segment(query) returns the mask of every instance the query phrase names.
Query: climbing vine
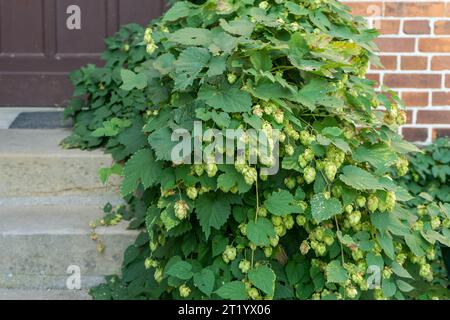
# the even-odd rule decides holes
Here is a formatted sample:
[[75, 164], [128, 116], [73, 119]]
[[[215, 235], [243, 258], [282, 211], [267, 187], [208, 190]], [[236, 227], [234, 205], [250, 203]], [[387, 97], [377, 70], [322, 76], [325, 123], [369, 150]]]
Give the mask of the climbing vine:
[[[134, 245], [125, 252], [122, 276], [109, 276], [106, 283], [92, 290], [93, 297], [101, 299], [399, 299], [412, 298], [417, 287], [430, 286], [434, 280], [433, 263], [437, 260], [436, 243], [449, 246], [449, 207], [434, 202], [433, 209], [423, 212], [410, 205], [414, 197], [398, 181], [408, 173], [408, 153], [419, 150], [397, 135], [397, 127], [405, 122], [406, 115], [395, 93], [384, 87], [381, 93], [374, 89], [374, 83], [364, 78], [369, 63], [379, 64], [374, 43], [377, 33], [365, 27], [364, 19], [350, 16], [347, 8], [335, 0], [273, 1], [245, 0], [210, 0], [200, 5], [178, 0], [164, 15], [145, 29], [135, 25], [126, 26], [113, 38], [109, 39], [105, 68], [88, 66], [72, 74], [76, 95], [65, 112], [75, 119], [74, 134], [63, 142], [66, 146], [86, 148], [103, 147], [114, 157], [115, 166], [100, 170], [104, 182], [114, 173], [122, 176], [121, 194], [129, 205], [116, 208], [107, 207], [109, 220], [132, 219], [131, 227], [144, 229]], [[224, 164], [212, 159], [198, 163], [174, 161], [173, 152], [179, 142], [172, 137], [178, 132], [192, 133], [200, 121], [204, 130], [243, 130], [239, 140], [249, 146], [251, 138], [246, 131], [262, 133], [269, 147], [279, 146], [276, 157], [268, 157], [260, 150], [247, 149], [243, 154], [244, 161]], [[203, 155], [214, 139], [203, 135], [200, 140]], [[280, 165], [275, 174], [267, 173], [275, 161]], [[226, 148], [218, 148], [218, 154], [226, 154]], [[249, 160], [256, 155], [260, 161], [253, 163]]]

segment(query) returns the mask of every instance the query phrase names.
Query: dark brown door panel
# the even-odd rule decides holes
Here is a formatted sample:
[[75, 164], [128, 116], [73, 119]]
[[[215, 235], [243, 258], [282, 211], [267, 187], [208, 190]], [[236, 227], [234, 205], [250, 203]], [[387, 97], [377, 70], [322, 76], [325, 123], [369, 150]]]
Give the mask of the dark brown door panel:
[[[104, 38], [116, 32], [120, 25], [134, 22], [145, 24], [153, 18], [159, 16], [164, 8], [165, 0], [0, 0], [0, 106], [63, 106], [71, 96], [72, 88], [67, 78], [69, 72], [88, 63], [100, 64], [99, 54], [105, 49]], [[72, 5], [77, 5], [81, 11], [81, 30], [68, 30], [66, 23], [68, 17], [67, 8]]]

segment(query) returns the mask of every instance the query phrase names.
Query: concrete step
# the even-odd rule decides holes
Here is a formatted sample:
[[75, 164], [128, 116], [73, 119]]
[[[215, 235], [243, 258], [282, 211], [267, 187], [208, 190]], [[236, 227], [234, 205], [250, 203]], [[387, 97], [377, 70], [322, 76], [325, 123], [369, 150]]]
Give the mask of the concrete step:
[[67, 283], [74, 285], [79, 274], [81, 288], [88, 288], [104, 281], [104, 275], [119, 274], [125, 248], [134, 242], [137, 232], [126, 230], [126, 221], [115, 227], [99, 228], [95, 231], [105, 246], [104, 253], [98, 253], [95, 242], [90, 239], [91, 229], [88, 222], [101, 218], [103, 214], [102, 207], [109, 202], [114, 205], [122, 203], [117, 188], [119, 180], [113, 180], [109, 187], [105, 188], [98, 179], [98, 169], [111, 165], [113, 159], [99, 151], [64, 150], [58, 145], [71, 132], [63, 129], [41, 130], [0, 130], [0, 289], [4, 289], [0, 296], [9, 297], [65, 298], [70, 296], [77, 297], [81, 291], [68, 291]]
[[120, 273], [120, 269], [125, 249], [134, 242], [138, 232], [126, 230], [127, 223], [123, 222], [117, 226], [97, 228], [96, 232], [106, 247], [101, 255], [96, 249], [96, 243], [90, 239], [91, 230], [88, 222], [102, 217], [103, 213], [100, 207], [92, 204], [94, 200], [90, 200], [91, 204], [76, 204], [69, 202], [65, 204], [55, 204], [47, 198], [48, 204], [35, 205], [41, 200], [29, 200], [31, 205], [18, 205], [13, 201], [5, 205], [0, 205], [0, 288], [21, 289], [66, 289], [68, 278], [79, 270], [80, 279], [82, 288], [89, 288], [103, 281], [103, 276]]
[[87, 290], [28, 290], [6, 289], [0, 289], [0, 300], [91, 300]]
[[70, 134], [69, 130], [62, 129], [44, 130], [8, 129], [10, 130], [0, 130], [0, 197], [52, 196], [59, 195], [86, 195], [103, 194], [107, 192], [113, 193], [117, 191], [118, 179], [111, 181], [107, 188], [100, 183], [98, 176], [98, 169], [112, 165], [112, 159], [101, 151], [64, 150], [59, 145], [62, 140]]

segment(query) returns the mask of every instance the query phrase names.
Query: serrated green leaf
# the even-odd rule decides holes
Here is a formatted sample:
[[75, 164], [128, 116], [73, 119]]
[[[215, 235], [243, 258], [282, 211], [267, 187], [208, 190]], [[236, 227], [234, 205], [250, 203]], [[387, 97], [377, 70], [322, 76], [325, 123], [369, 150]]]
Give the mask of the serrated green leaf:
[[166, 53], [161, 55], [157, 58], [155, 60], [153, 63], [153, 67], [161, 73], [161, 75], [166, 75], [170, 73], [170, 72], [174, 70], [174, 63], [177, 59], [170, 53]]
[[281, 190], [272, 193], [265, 202], [265, 205], [269, 212], [275, 215], [282, 216], [297, 212], [298, 208], [292, 204], [295, 200], [292, 194], [285, 190]]
[[189, 280], [193, 275], [192, 269], [192, 265], [189, 263], [185, 261], [178, 261], [169, 266], [165, 272], [166, 275], [175, 277], [182, 280]]
[[212, 240], [212, 256], [215, 257], [223, 253], [225, 249], [228, 244], [228, 240], [225, 236], [218, 234]]
[[242, 17], [231, 21], [227, 21], [224, 19], [220, 19], [220, 26], [227, 32], [234, 35], [240, 35], [245, 37], [249, 37], [252, 33], [254, 28], [254, 24], [247, 19]]
[[262, 265], [258, 267], [253, 269], [248, 272], [248, 277], [252, 284], [257, 288], [263, 291], [266, 295], [270, 296], [274, 296], [276, 275], [272, 269], [265, 265]]
[[211, 56], [208, 50], [204, 48], [191, 47], [182, 51], [180, 55], [174, 64], [175, 68], [175, 73], [174, 77], [175, 83], [174, 90], [183, 90], [192, 85], [194, 81], [202, 70], [202, 69], [206, 67], [211, 57]]
[[397, 159], [395, 152], [385, 144], [379, 144], [372, 146], [361, 146], [356, 149], [353, 154], [353, 160], [360, 162], [368, 162], [377, 169], [384, 170], [394, 163]]
[[212, 42], [213, 36], [212, 32], [209, 30], [200, 28], [196, 28], [186, 27], [187, 28], [180, 29], [172, 33], [168, 36], [168, 40], [182, 45], [191, 46], [199, 46], [206, 47]]
[[238, 191], [240, 194], [248, 192], [252, 186], [246, 183], [244, 178], [242, 174], [236, 171], [234, 166], [225, 165], [220, 167], [220, 169], [225, 172], [218, 177], [217, 181], [217, 185], [221, 190], [225, 192], [229, 192], [234, 186], [238, 186]]
[[135, 89], [141, 90], [147, 87], [147, 78], [145, 74], [143, 73], [139, 73], [137, 74], [130, 70], [122, 69], [121, 72], [121, 76], [123, 83], [121, 87], [119, 87], [123, 90], [128, 91]]
[[342, 169], [343, 173], [340, 176], [340, 180], [344, 182], [345, 184], [358, 190], [377, 190], [384, 189], [383, 185], [379, 181], [375, 176], [368, 172], [358, 167], [353, 166], [349, 164]]
[[223, 196], [213, 197], [215, 196], [207, 194], [205, 195], [201, 195], [196, 202], [196, 214], [206, 238], [207, 240], [211, 232], [211, 228], [214, 228], [218, 230], [225, 224], [229, 217], [231, 213], [231, 206], [228, 200]]
[[154, 159], [153, 153], [148, 149], [143, 149], [134, 154], [126, 164], [123, 172], [124, 178], [121, 185], [121, 194], [125, 196], [135, 191], [140, 183], [146, 188], [148, 188], [153, 185], [157, 182], [162, 172], [162, 164]]
[[172, 151], [175, 146], [180, 142], [176, 141], [172, 141], [171, 138], [172, 134], [172, 130], [166, 126], [155, 131], [148, 136], [148, 141], [150, 145], [155, 152], [157, 160], [163, 160], [172, 161]]
[[189, 16], [191, 12], [192, 4], [186, 1], [178, 1], [165, 13], [162, 19], [162, 21], [167, 22], [173, 22], [179, 19], [184, 18]]
[[208, 65], [208, 67], [207, 76], [211, 77], [221, 75], [226, 71], [226, 57], [224, 56], [216, 56], [212, 57]]
[[315, 194], [311, 200], [311, 213], [315, 221], [319, 223], [323, 221], [331, 218], [336, 215], [341, 214], [343, 210], [342, 206], [339, 200], [335, 198], [326, 199], [324, 194]]
[[395, 295], [397, 288], [395, 284], [395, 283], [390, 280], [386, 279], [383, 279], [381, 287], [383, 294], [385, 297], [389, 298]]
[[391, 265], [391, 267], [393, 271], [396, 275], [400, 277], [413, 279], [413, 278], [408, 271], [404, 268], [398, 263], [395, 261], [393, 261]]
[[204, 84], [200, 89], [198, 95], [198, 99], [205, 101], [206, 104], [216, 109], [220, 109], [226, 112], [248, 112], [251, 110], [252, 102], [250, 95], [246, 92], [241, 90], [238, 86], [223, 85], [219, 87], [214, 87], [210, 85]]
[[257, 221], [250, 221], [247, 225], [247, 236], [250, 241], [258, 246], [270, 246], [270, 238], [274, 238], [276, 234], [272, 223], [268, 219], [260, 217]]
[[333, 260], [327, 265], [326, 270], [326, 275], [327, 283], [343, 283], [347, 281], [348, 280], [348, 276], [347, 272], [342, 266], [341, 262], [338, 260]]
[[378, 232], [377, 235], [377, 239], [380, 245], [384, 252], [389, 258], [394, 259], [395, 259], [395, 253], [393, 241], [391, 236], [385, 232]]
[[406, 244], [416, 256], [421, 257], [425, 255], [425, 251], [422, 248], [422, 241], [417, 234], [409, 234], [405, 236], [405, 240]]
[[400, 279], [396, 281], [397, 285], [399, 290], [403, 292], [410, 292], [415, 289], [414, 288], [414, 287], [409, 284], [408, 283]]
[[236, 300], [247, 300], [248, 297], [244, 283], [240, 281], [233, 281], [223, 285], [223, 286], [216, 291], [216, 294], [223, 299]]
[[209, 297], [213, 291], [215, 282], [215, 277], [214, 272], [208, 269], [203, 269], [201, 272], [194, 274], [194, 284], [198, 289], [204, 293]]

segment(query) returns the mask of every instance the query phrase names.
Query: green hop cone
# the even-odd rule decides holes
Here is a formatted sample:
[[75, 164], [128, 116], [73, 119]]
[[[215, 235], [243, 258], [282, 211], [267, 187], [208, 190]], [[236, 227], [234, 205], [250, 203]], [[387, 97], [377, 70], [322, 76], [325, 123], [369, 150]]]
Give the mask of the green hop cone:
[[367, 206], [369, 211], [373, 213], [374, 212], [378, 209], [379, 201], [375, 194], [370, 194], [367, 200]]
[[198, 176], [202, 176], [204, 172], [204, 168], [203, 165], [199, 164], [194, 164], [193, 167], [193, 169], [196, 175]]
[[294, 226], [295, 224], [294, 217], [293, 219], [292, 215], [286, 215], [288, 216], [284, 216], [283, 219], [284, 226], [285, 226], [287, 230], [291, 230]]
[[325, 174], [329, 181], [333, 181], [335, 178], [337, 172], [337, 168], [335, 164], [330, 161], [327, 161], [325, 164], [324, 168], [325, 170]]
[[434, 216], [436, 217], [432, 217], [430, 223], [433, 230], [439, 229], [441, 225], [441, 221], [439, 217], [440, 216]]
[[272, 223], [274, 226], [278, 226], [282, 225], [283, 222], [282, 217], [278, 216], [272, 216], [271, 219]]
[[314, 160], [314, 158], [315, 156], [313, 151], [311, 150], [313, 149], [308, 148], [306, 149], [305, 150], [303, 154], [304, 158], [307, 162], [312, 162], [310, 161]]
[[288, 177], [284, 179], [284, 183], [287, 188], [290, 189], [294, 189], [296, 186], [296, 179], [293, 177]]
[[305, 168], [308, 164], [308, 162], [305, 158], [304, 155], [299, 155], [298, 159], [298, 163], [301, 168]]
[[333, 245], [335, 240], [334, 241], [334, 237], [327, 235], [326, 237], [325, 235], [324, 241], [327, 246], [331, 246]]
[[423, 278], [427, 280], [427, 281], [431, 281], [433, 278], [433, 274], [431, 269], [431, 265], [426, 263], [420, 265], [419, 275]]
[[253, 300], [259, 300], [260, 298], [260, 294], [258, 290], [255, 288], [253, 287], [249, 289], [248, 292], [247, 291], [249, 297]]
[[276, 235], [275, 237], [269, 239], [270, 243], [270, 244], [272, 247], [276, 247], [278, 245], [279, 241], [279, 236]]
[[228, 245], [227, 244], [225, 251], [224, 251], [222, 256], [224, 261], [227, 263], [234, 260], [236, 258], [237, 252], [236, 248], [232, 246]]
[[297, 215], [296, 219], [296, 223], [300, 226], [305, 226], [307, 221], [307, 218], [305, 216], [301, 215]]
[[391, 191], [387, 193], [386, 200], [386, 208], [388, 211], [392, 211], [394, 208], [396, 204], [396, 196], [395, 192]]
[[253, 115], [258, 116], [256, 117], [262, 118], [263, 116], [264, 111], [263, 110], [260, 106], [261, 105], [255, 105], [253, 108]]
[[361, 220], [361, 212], [357, 210], [352, 212], [351, 212], [348, 217], [349, 221], [351, 226], [355, 226], [359, 224]]
[[206, 170], [208, 177], [214, 177], [216, 174], [218, 170], [218, 168], [216, 164], [212, 163], [208, 163], [206, 166]]
[[340, 198], [342, 195], [343, 189], [342, 185], [336, 185], [336, 184], [332, 187], [331, 191], [332, 195], [336, 198]]
[[259, 3], [259, 8], [263, 9], [264, 10], [268, 9], [269, 5], [268, 1], [263, 1]]
[[186, 191], [187, 196], [192, 200], [195, 200], [196, 199], [198, 195], [198, 191], [196, 187], [194, 186], [190, 186], [192, 187], [188, 187]]
[[273, 248], [271, 247], [265, 247], [263, 251], [264, 251], [264, 255], [268, 258], [270, 258], [271, 257], [273, 252]]
[[345, 292], [347, 297], [351, 299], [355, 299], [356, 298], [358, 294], [358, 290], [354, 287], [353, 286], [349, 286], [348, 288], [347, 286]]
[[158, 262], [156, 261], [151, 258], [147, 258], [144, 262], [145, 267], [147, 270], [153, 267], [154, 268], [158, 266]]
[[163, 273], [163, 268], [159, 267], [157, 269], [156, 267], [154, 274], [154, 278], [157, 283], [160, 283], [163, 279], [164, 278]]
[[188, 205], [185, 201], [181, 200], [179, 201], [177, 201], [174, 206], [175, 215], [179, 220], [183, 220], [187, 218], [189, 206]]
[[349, 214], [350, 214], [352, 213], [354, 208], [353, 207], [353, 206], [349, 204], [350, 205], [345, 206], [345, 212]]
[[184, 284], [179, 287], [179, 293], [181, 297], [186, 298], [190, 295], [191, 291], [191, 289], [186, 285]]
[[286, 229], [284, 225], [278, 225], [280, 226], [275, 226], [274, 228], [277, 236], [281, 237], [285, 235], [286, 233]]
[[310, 184], [315, 181], [316, 177], [316, 171], [313, 167], [309, 166], [305, 168], [303, 176], [307, 184]]
[[426, 214], [427, 210], [425, 205], [418, 205], [417, 210], [418, 208], [417, 212], [420, 217], [422, 217]]
[[247, 224], [242, 223], [242, 225], [241, 223], [238, 227], [242, 235], [246, 236], [247, 234]]
[[282, 110], [278, 109], [277, 109], [274, 114], [274, 119], [276, 123], [281, 124], [284, 122], [284, 112]]
[[227, 75], [227, 79], [230, 84], [234, 84], [236, 82], [237, 78], [237, 77], [234, 73], [230, 73]]
[[357, 203], [358, 207], [362, 208], [365, 207], [367, 199], [366, 201], [366, 198], [363, 196], [358, 196], [356, 200], [356, 205]]
[[310, 248], [310, 247], [307, 241], [305, 239], [301, 244], [299, 250], [300, 248], [300, 251], [302, 255], [306, 255], [309, 252]]
[[286, 155], [291, 156], [293, 155], [295, 151], [293, 146], [289, 144], [288, 144], [286, 145], [285, 146], [285, 151]]
[[268, 213], [267, 209], [264, 207], [260, 207], [258, 211], [258, 216], [262, 217], [266, 217]]
[[240, 261], [239, 266], [238, 266], [242, 273], [248, 273], [249, 269], [250, 271], [251, 265], [250, 261], [244, 259]]
[[325, 255], [327, 249], [326, 248], [325, 244], [319, 244], [317, 247], [316, 251], [316, 255], [318, 256], [322, 256]]

